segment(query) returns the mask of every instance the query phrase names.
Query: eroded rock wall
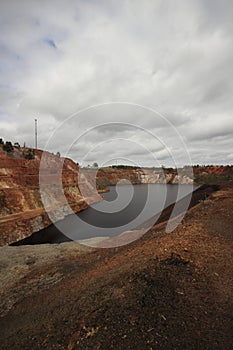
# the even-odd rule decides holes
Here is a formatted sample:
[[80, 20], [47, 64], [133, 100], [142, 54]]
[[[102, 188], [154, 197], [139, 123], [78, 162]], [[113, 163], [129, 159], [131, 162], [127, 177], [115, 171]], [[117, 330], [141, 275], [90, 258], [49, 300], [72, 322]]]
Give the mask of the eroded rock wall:
[[[43, 161], [41, 164], [42, 151], [36, 150], [34, 159], [29, 160], [24, 158], [24, 149], [20, 152], [18, 151], [9, 155], [1, 150], [0, 155], [0, 246], [12, 243], [22, 239], [46, 227], [51, 224], [51, 220], [56, 221], [62, 219], [67, 215], [87, 208], [89, 203], [99, 200], [98, 194], [90, 189], [91, 186], [85, 176], [82, 180], [83, 184], [89, 190], [85, 191], [86, 199], [81, 195], [78, 185], [78, 166], [70, 159], [60, 158], [48, 152], [43, 152]], [[44, 193], [48, 202], [45, 211], [44, 203], [41, 199], [40, 180], [42, 181]]]
[[110, 185], [114, 185], [118, 183], [124, 184], [128, 181], [133, 184], [168, 184], [166, 183], [175, 184], [193, 184], [193, 181], [191, 169], [183, 169], [178, 171], [174, 170], [169, 170], [138, 169], [131, 169], [123, 170], [111, 168], [103, 168], [98, 171], [97, 176], [97, 182], [100, 189], [102, 189]]

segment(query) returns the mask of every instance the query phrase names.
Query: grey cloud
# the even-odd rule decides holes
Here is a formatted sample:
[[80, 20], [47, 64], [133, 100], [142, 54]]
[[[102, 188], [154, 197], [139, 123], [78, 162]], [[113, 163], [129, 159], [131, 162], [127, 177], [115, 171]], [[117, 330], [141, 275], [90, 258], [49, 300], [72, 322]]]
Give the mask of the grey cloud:
[[[195, 161], [201, 154], [200, 150], [205, 149], [206, 161], [219, 162], [220, 157], [231, 159], [232, 120], [233, 104], [232, 96], [233, 88], [232, 82], [233, 66], [232, 30], [233, 2], [225, 0], [193, 0], [180, 2], [168, 1], [102, 1], [98, 4], [94, 1], [51, 1], [43, 2], [43, 7], [38, 1], [10, 0], [0, 4], [0, 49], [1, 53], [0, 68], [1, 84], [0, 88], [1, 110], [4, 120], [0, 119], [1, 136], [33, 145], [33, 123], [35, 116], [38, 117], [41, 149], [45, 146], [59, 124], [66, 121], [49, 147], [51, 151], [66, 152], [67, 148], [93, 126], [95, 130], [80, 139], [80, 149], [71, 151], [78, 156], [91, 149], [102, 140], [121, 136], [139, 143], [143, 141], [149, 150], [154, 149], [165, 162], [167, 154], [158, 152], [160, 145], [138, 130], [136, 126], [144, 128], [160, 138], [178, 157], [180, 144], [175, 133], [165, 120], [149, 110], [124, 104], [99, 107], [81, 112], [76, 118], [67, 120], [69, 116], [87, 107], [113, 101], [130, 102], [157, 110], [168, 120], [185, 140]], [[95, 154], [99, 161], [117, 154], [113, 143], [100, 152]], [[136, 148], [130, 155], [143, 158], [143, 151]], [[121, 123], [128, 123], [135, 126], [119, 126]], [[147, 162], [147, 154], [145, 150], [143, 161]], [[112, 128], [112, 121], [120, 124]], [[97, 126], [108, 123], [105, 127]], [[121, 152], [122, 156], [124, 152], [123, 146]], [[174, 148], [177, 143], [178, 151]], [[217, 152], [221, 147], [221, 154]]]
[[[233, 134], [233, 120], [227, 119], [224, 122], [221, 118], [219, 115], [216, 119], [212, 120], [209, 118], [205, 121], [203, 122], [201, 121], [193, 126], [193, 130], [188, 131], [190, 141], [203, 140], [210, 140], [214, 138], [217, 138], [225, 136], [232, 136]], [[202, 123], [201, 127], [200, 128], [200, 124]]]

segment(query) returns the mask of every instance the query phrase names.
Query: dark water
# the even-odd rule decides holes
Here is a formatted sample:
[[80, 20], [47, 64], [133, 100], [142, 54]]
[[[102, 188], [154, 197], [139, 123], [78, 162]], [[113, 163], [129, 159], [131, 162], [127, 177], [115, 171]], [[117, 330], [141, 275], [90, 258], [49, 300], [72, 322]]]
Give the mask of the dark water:
[[110, 237], [115, 236], [125, 231], [132, 230], [161, 211], [169, 205], [193, 192], [193, 185], [173, 185], [151, 184], [147, 185], [144, 184], [140, 185], [127, 185], [111, 186], [110, 191], [104, 194], [104, 200], [95, 204], [83, 211], [69, 216], [53, 225], [34, 234], [30, 237], [18, 242], [17, 245], [22, 244], [58, 243], [73, 240], [78, 240], [87, 239], [95, 237]]

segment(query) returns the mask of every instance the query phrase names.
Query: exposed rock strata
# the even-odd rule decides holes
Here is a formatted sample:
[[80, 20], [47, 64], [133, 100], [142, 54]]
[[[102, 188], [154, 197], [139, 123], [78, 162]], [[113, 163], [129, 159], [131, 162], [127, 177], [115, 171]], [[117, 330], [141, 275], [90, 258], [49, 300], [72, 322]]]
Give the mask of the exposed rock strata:
[[[94, 202], [100, 199], [97, 193], [91, 187], [87, 180], [83, 179], [83, 185], [87, 187], [85, 194], [88, 196], [84, 199], [78, 188], [78, 167], [72, 160], [68, 159], [60, 158], [50, 153], [46, 152], [48, 162], [43, 164], [44, 168], [40, 168], [40, 163], [42, 155], [42, 151], [36, 150], [35, 159], [28, 160], [23, 157], [23, 148], [21, 154], [18, 152], [9, 156], [1, 150], [0, 157], [0, 245], [8, 244], [22, 239], [46, 227], [51, 224], [51, 219], [56, 222], [72, 212], [77, 212], [87, 208], [89, 203]], [[43, 189], [47, 194], [49, 205], [45, 209], [41, 199], [40, 186], [40, 175], [43, 179]], [[62, 167], [62, 182], [63, 188], [61, 193], [59, 182], [59, 172]], [[65, 196], [63, 198], [63, 190]]]
[[97, 175], [97, 183], [100, 189], [110, 185], [114, 185], [118, 183], [124, 184], [123, 179], [133, 184], [186, 184], [193, 184], [193, 180], [192, 173], [191, 169], [182, 169], [177, 172], [176, 170], [169, 171], [167, 170], [140, 169], [134, 169], [124, 170], [109, 168], [100, 169]]

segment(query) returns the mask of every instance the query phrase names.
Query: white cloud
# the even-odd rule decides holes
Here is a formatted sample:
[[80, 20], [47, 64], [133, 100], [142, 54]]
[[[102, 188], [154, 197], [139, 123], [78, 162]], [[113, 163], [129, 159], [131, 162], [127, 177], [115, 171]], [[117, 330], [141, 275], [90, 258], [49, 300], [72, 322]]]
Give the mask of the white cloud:
[[[230, 158], [231, 150], [228, 144], [221, 145], [221, 156], [217, 152], [220, 146], [219, 137], [224, 136], [226, 140], [231, 140], [233, 103], [232, 96], [233, 85], [230, 78], [233, 74], [232, 21], [233, 4], [228, 1], [191, 0], [178, 2], [170, 1], [76, 1], [19, 1], [10, 0], [1, 4], [0, 45], [1, 58], [0, 65], [0, 98], [1, 104], [0, 117], [1, 137], [33, 145], [33, 135], [34, 117], [38, 118], [40, 148], [44, 147], [57, 126], [73, 113], [83, 108], [110, 101], [122, 101], [145, 105], [156, 109], [175, 125], [186, 141], [195, 162], [204, 146], [206, 162], [224, 162]], [[68, 144], [72, 143], [80, 133], [95, 125], [114, 121], [135, 124], [157, 133], [170, 148], [175, 149], [176, 138], [162, 120], [151, 113], [123, 105], [119, 108], [114, 105], [111, 107], [97, 108], [95, 112], [85, 112], [85, 116], [78, 118], [64, 126], [53, 145], [55, 152], [58, 148], [62, 153]], [[103, 152], [96, 155], [98, 163], [115, 151], [113, 145]], [[84, 150], [95, 145], [97, 135], [85, 142]], [[215, 139], [215, 143], [206, 148], [205, 140]], [[134, 137], [141, 142], [141, 134], [137, 132]], [[110, 137], [114, 138], [117, 134], [113, 128]], [[123, 134], [129, 137], [130, 131]], [[138, 155], [135, 148], [135, 160]]]

